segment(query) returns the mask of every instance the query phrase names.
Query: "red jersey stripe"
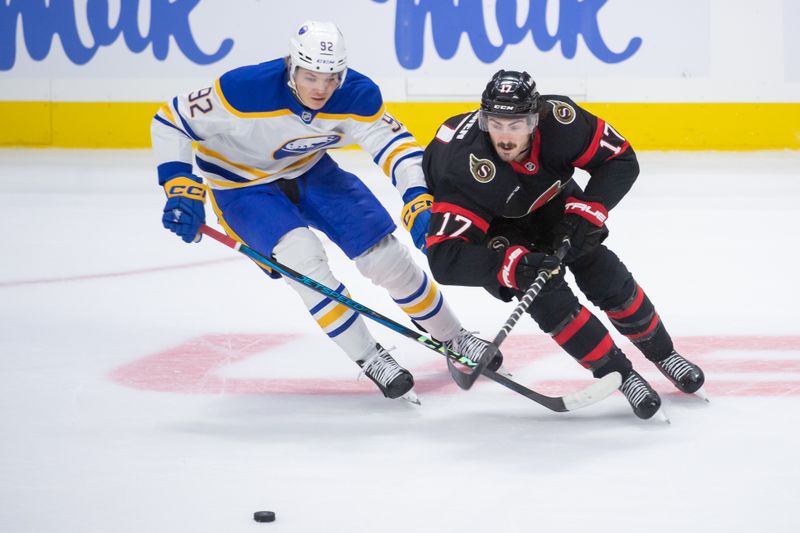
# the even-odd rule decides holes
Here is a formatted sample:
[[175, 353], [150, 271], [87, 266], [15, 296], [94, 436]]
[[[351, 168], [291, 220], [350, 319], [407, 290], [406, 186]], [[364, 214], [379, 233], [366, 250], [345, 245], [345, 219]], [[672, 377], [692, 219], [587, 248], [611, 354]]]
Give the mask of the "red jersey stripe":
[[451, 213], [463, 216], [467, 218], [477, 227], [485, 233], [489, 230], [489, 222], [472, 212], [458, 205], [445, 202], [438, 202], [434, 201], [431, 211], [433, 213]]
[[597, 120], [597, 127], [592, 139], [592, 140], [584, 153], [576, 160], [571, 164], [574, 166], [583, 168], [595, 155], [599, 147], [599, 142], [602, 136], [605, 125], [605, 122], [599, 118]]
[[436, 244], [446, 240], [453, 239], [459, 239], [468, 242], [467, 238], [461, 235], [454, 237], [450, 235], [428, 235], [426, 239], [426, 244], [427, 248], [429, 248]]

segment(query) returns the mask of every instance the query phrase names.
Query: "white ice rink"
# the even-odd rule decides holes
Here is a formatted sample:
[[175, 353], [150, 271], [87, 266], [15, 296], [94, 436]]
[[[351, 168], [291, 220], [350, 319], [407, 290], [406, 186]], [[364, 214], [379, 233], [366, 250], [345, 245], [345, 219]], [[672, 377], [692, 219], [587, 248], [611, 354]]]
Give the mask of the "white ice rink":
[[[681, 352], [705, 368], [711, 404], [678, 394], [629, 344], [614, 336], [663, 397], [672, 425], [637, 420], [619, 392], [597, 405], [573, 413], [556, 414], [485, 379], [468, 392], [454, 387], [439, 356], [371, 321], [370, 329], [416, 376], [422, 407], [384, 399], [368, 380], [357, 381], [358, 370], [318, 329], [292, 291], [283, 282], [270, 280], [240, 255], [210, 239], [188, 246], [160, 226], [163, 193], [156, 185], [149, 152], [1, 150], [0, 163], [0, 533], [288, 532], [407, 533], [538, 532], [557, 533], [800, 532], [800, 361], [798, 226], [800, 222], [800, 153], [641, 153], [642, 172], [633, 190], [611, 214], [609, 246], [618, 252], [652, 299]], [[590, 376], [524, 317], [504, 347], [507, 368], [526, 386], [549, 393], [565, 392], [587, 384]], [[492, 337], [513, 308], [478, 289], [447, 287], [444, 291], [467, 327]], [[359, 277], [352, 265], [327, 242], [333, 268], [357, 300], [407, 325], [408, 321], [387, 295]], [[343, 166], [360, 174], [396, 215], [402, 204], [381, 172], [357, 151], [334, 154]], [[277, 522], [262, 525], [251, 518], [256, 510], [276, 511]]]

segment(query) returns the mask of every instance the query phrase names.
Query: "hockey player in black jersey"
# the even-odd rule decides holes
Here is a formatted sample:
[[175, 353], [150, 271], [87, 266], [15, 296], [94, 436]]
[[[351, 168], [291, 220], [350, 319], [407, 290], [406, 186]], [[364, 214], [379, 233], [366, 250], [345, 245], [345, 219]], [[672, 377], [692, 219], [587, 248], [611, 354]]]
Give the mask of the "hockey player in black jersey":
[[[606, 313], [612, 324], [636, 346], [681, 392], [702, 394], [703, 371], [675, 351], [672, 340], [650, 300], [615, 253], [602, 244], [608, 234], [607, 215], [629, 191], [639, 172], [636, 154], [628, 142], [609, 124], [585, 110], [563, 95], [540, 95], [529, 73], [501, 70], [494, 75], [483, 93], [479, 110], [449, 118], [441, 127], [425, 151], [423, 163], [427, 184], [434, 198], [427, 242], [427, 255], [433, 275], [440, 283], [483, 287], [506, 302], [525, 291], [542, 268], [553, 269], [559, 260], [551, 254], [567, 236], [572, 244], [564, 261], [587, 299]], [[633, 367], [600, 320], [581, 304], [564, 279], [563, 267], [539, 294], [528, 311], [541, 329], [597, 378], [618, 370], [624, 379], [620, 388], [638, 417], [648, 419], [659, 411], [661, 398]], [[591, 176], [584, 191], [572, 178], [575, 168], [584, 168]]]

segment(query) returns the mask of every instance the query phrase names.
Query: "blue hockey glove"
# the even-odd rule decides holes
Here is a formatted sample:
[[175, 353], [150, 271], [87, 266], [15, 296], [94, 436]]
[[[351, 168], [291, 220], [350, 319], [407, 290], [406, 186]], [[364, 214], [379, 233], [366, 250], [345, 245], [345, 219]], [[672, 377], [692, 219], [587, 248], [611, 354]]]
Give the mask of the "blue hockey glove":
[[404, 207], [402, 211], [402, 221], [403, 225], [410, 233], [415, 246], [424, 253], [426, 253], [426, 240], [431, 214], [430, 210], [433, 202], [433, 197], [425, 187], [413, 187], [406, 190], [403, 195]]
[[205, 223], [205, 215], [204, 204], [206, 193], [205, 185], [201, 181], [199, 177], [191, 175], [179, 175], [172, 178], [163, 185], [168, 199], [163, 211], [162, 222], [165, 228], [175, 233], [188, 243], [193, 242], [199, 235], [199, 229], [201, 224]]

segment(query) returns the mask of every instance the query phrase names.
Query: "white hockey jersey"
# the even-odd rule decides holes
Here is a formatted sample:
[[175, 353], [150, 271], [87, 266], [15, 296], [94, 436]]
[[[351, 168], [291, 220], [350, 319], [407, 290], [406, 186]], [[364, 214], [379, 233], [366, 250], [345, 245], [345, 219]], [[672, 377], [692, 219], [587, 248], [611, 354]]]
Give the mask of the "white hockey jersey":
[[153, 119], [151, 130], [154, 153], [158, 164], [159, 182], [163, 183], [178, 172], [191, 172], [193, 151], [192, 142], [196, 143], [195, 163], [212, 189], [244, 187], [298, 177], [314, 165], [329, 148], [358, 144], [369, 153], [401, 193], [412, 187], [425, 187], [425, 182], [421, 166], [423, 151], [409, 131], [385, 110], [379, 88], [367, 77], [349, 68], [343, 86], [336, 90], [322, 109], [315, 111], [307, 109], [297, 101], [287, 84], [288, 74], [283, 58], [260, 64], [242, 67], [225, 73], [212, 86], [174, 98], [160, 109]]

